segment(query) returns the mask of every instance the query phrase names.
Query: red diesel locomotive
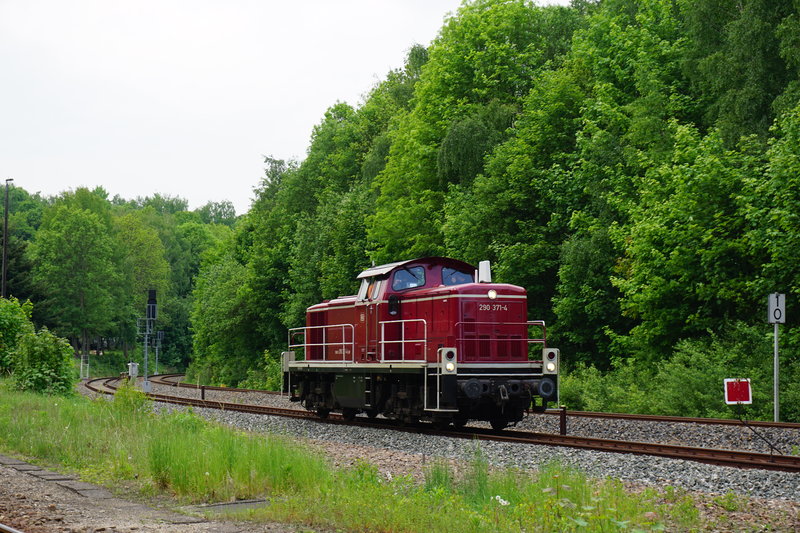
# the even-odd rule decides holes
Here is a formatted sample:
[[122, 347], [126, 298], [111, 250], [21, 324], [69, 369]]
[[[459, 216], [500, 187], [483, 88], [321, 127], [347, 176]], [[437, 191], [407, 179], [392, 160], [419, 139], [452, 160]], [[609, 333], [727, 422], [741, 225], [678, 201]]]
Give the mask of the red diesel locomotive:
[[437, 256], [371, 267], [360, 274], [361, 285], [357, 295], [341, 297], [308, 307], [305, 327], [289, 330], [289, 351], [283, 354], [284, 385], [293, 399], [324, 418], [332, 411], [339, 411], [348, 419], [362, 411], [372, 418], [378, 414], [404, 422], [424, 420], [461, 427], [470, 420], [486, 420], [497, 430], [522, 420], [526, 409], [544, 410], [548, 402], [557, 400], [559, 350], [546, 346], [544, 321], [527, 321], [526, 289], [508, 284], [492, 283], [488, 262], [482, 262], [479, 269], [461, 261]]

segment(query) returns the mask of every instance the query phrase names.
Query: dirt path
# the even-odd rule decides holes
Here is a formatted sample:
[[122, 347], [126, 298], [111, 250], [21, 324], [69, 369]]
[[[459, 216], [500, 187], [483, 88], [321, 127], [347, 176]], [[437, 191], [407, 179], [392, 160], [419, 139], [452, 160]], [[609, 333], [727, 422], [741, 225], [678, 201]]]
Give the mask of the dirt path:
[[147, 532], [184, 533], [207, 532], [232, 533], [259, 532], [286, 533], [310, 530], [279, 524], [257, 524], [226, 521], [211, 521], [166, 509], [161, 509], [114, 496], [106, 489], [93, 485], [4, 456], [0, 455], [0, 522], [27, 533], [62, 532], [66, 533], [103, 532]]

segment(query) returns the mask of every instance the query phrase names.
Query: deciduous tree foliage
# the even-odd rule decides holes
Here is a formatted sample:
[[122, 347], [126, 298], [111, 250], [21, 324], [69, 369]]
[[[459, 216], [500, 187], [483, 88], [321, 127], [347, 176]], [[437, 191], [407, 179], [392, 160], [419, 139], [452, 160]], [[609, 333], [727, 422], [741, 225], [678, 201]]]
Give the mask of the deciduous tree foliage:
[[[677, 368], [713, 334], [735, 343], [736, 331], [762, 323], [764, 296], [773, 291], [799, 293], [797, 175], [800, 14], [791, 2], [704, 0], [611, 0], [573, 3], [570, 7], [539, 7], [525, 1], [467, 0], [445, 23], [430, 48], [411, 48], [405, 68], [390, 73], [355, 107], [339, 102], [329, 109], [313, 132], [307, 158], [298, 164], [270, 161], [250, 213], [200, 275], [212, 275], [215, 261], [235, 259], [244, 281], [237, 297], [250, 328], [252, 365], [260, 365], [264, 348], [274, 355], [284, 348], [286, 328], [302, 324], [305, 306], [355, 289], [350, 280], [371, 262], [380, 263], [439, 253], [474, 262], [492, 259], [497, 279], [527, 287], [531, 317], [547, 319], [552, 342], [562, 347], [566, 367], [580, 363], [636, 374], [638, 364]], [[793, 320], [786, 334], [791, 369], [800, 343]]]
[[[192, 346], [195, 372], [229, 384], [246, 377], [249, 368], [276, 367], [273, 359], [286, 345], [286, 328], [302, 325], [304, 308], [322, 299], [355, 292], [355, 274], [372, 264], [442, 253], [468, 261], [493, 260], [496, 279], [527, 287], [530, 317], [547, 320], [551, 343], [562, 348], [564, 366], [590, 365], [580, 376], [602, 379], [590, 366], [613, 371], [612, 387], [637, 374], [664, 384], [683, 367], [691, 377], [687, 386], [708, 387], [692, 358], [720, 366], [708, 375], [719, 376], [725, 368], [750, 369], [762, 377], [770, 374], [756, 364], [737, 365], [724, 354], [760, 350], [766, 293], [789, 294], [789, 319], [784, 332], [785, 383], [800, 382], [800, 316], [792, 306], [800, 296], [800, 182], [800, 10], [789, 0], [630, 0], [576, 1], [569, 7], [541, 7], [522, 0], [465, 0], [428, 47], [411, 46], [405, 64], [368, 90], [360, 103], [334, 102], [313, 130], [306, 159], [297, 163], [268, 158], [250, 210], [234, 224], [224, 201], [190, 213], [184, 200], [157, 195], [129, 202], [98, 191], [78, 190], [57, 200], [15, 196], [22, 210], [11, 220], [30, 252], [14, 251], [34, 259], [35, 288], [53, 325], [64, 328], [57, 281], [77, 270], [49, 251], [67, 245], [68, 221], [83, 219], [85, 239], [109, 258], [87, 270], [132, 271], [121, 234], [160, 239], [169, 272], [157, 260], [159, 277], [166, 277], [164, 306], [178, 346]], [[631, 386], [629, 409], [643, 409], [639, 392], [651, 389]], [[676, 409], [697, 409], [696, 405], [665, 396], [659, 401]], [[617, 406], [616, 391], [603, 399]], [[102, 280], [93, 297], [103, 300]], [[22, 297], [29, 290], [13, 281]], [[187, 338], [190, 313], [193, 339]]]
[[57, 205], [47, 211], [32, 246], [32, 256], [34, 260], [34, 278], [47, 298], [42, 304], [46, 309], [46, 314], [64, 336], [80, 339], [86, 347], [89, 339], [111, 329], [114, 312], [114, 296], [119, 279], [119, 272], [114, 263], [114, 253], [112, 240], [102, 216], [71, 202], [65, 202]]
[[415, 91], [415, 105], [411, 112], [402, 116], [396, 129], [390, 132], [392, 142], [386, 168], [376, 177], [375, 186], [379, 192], [375, 215], [368, 220], [368, 233], [373, 257], [380, 263], [401, 257], [443, 254], [445, 238], [442, 233], [444, 194], [450, 183], [470, 182], [482, 169], [484, 157], [496, 143], [502, 141], [515, 111], [546, 64], [557, 62], [567, 49], [572, 32], [579, 22], [577, 11], [558, 7], [538, 8], [524, 2], [475, 1], [466, 3], [446, 23], [429, 49], [429, 60], [425, 65]]
[[32, 319], [36, 323], [71, 339], [76, 349], [88, 350], [89, 344], [126, 350], [138, 344], [136, 330], [137, 318], [143, 316], [146, 289], [156, 288], [161, 312], [157, 327], [165, 332], [160, 361], [179, 366], [187, 364], [192, 348], [189, 327], [192, 288], [200, 267], [201, 256], [231, 233], [230, 208], [226, 212], [225, 225], [212, 222], [203, 223], [202, 209], [189, 213], [186, 200], [158, 195], [129, 201], [116, 197], [110, 200], [104, 188], [78, 188], [49, 199], [30, 194], [18, 186], [10, 189], [8, 289], [10, 295], [34, 302]]

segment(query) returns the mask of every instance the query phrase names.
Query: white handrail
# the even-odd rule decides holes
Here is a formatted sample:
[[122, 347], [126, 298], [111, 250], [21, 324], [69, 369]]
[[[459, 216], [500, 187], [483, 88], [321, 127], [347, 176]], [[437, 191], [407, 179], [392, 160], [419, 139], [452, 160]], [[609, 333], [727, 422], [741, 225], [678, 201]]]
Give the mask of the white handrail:
[[[405, 361], [405, 349], [406, 343], [423, 343], [423, 354], [422, 359], [425, 360], [425, 352], [427, 345], [427, 323], [425, 319], [407, 319], [403, 320], [384, 321], [380, 322], [381, 328], [381, 334], [379, 343], [381, 348], [381, 362], [386, 362], [384, 345], [400, 343], [401, 347], [401, 356], [400, 361]], [[422, 322], [423, 326], [423, 339], [405, 339], [405, 327], [401, 327], [401, 339], [385, 340], [385, 325], [398, 323], [403, 325], [412, 322]], [[399, 359], [390, 359], [387, 361], [395, 361]]]
[[[332, 325], [308, 326], [288, 329], [288, 347], [290, 350], [294, 348], [302, 348], [304, 360], [308, 360], [306, 350], [311, 347], [322, 347], [322, 362], [330, 361], [327, 357], [327, 348], [331, 346], [341, 346], [342, 354], [342, 359], [337, 361], [348, 361], [346, 356], [348, 344], [350, 349], [350, 356], [349, 361], [353, 363], [355, 356], [355, 341], [354, 328], [353, 324], [336, 324]], [[305, 343], [309, 330], [321, 329], [323, 338], [321, 343]], [[327, 331], [332, 328], [341, 328], [341, 342], [327, 342]], [[303, 343], [293, 343], [292, 339], [299, 334], [303, 335]], [[347, 340], [347, 334], [348, 330], [350, 341]]]

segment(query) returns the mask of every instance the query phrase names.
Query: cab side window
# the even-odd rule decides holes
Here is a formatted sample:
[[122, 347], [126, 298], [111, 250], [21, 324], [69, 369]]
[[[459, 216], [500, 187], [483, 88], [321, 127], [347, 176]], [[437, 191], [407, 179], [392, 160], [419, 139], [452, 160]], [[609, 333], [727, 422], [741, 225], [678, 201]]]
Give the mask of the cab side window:
[[367, 289], [367, 299], [374, 300], [378, 298], [380, 292], [381, 282], [382, 280], [373, 278], [370, 283]]
[[395, 272], [392, 283], [392, 289], [397, 291], [424, 286], [425, 284], [425, 271], [423, 266], [416, 266], [415, 267], [403, 268]]
[[373, 278], [362, 279], [357, 298], [359, 301], [374, 300], [379, 297], [382, 281], [382, 279], [377, 279], [373, 277]]

